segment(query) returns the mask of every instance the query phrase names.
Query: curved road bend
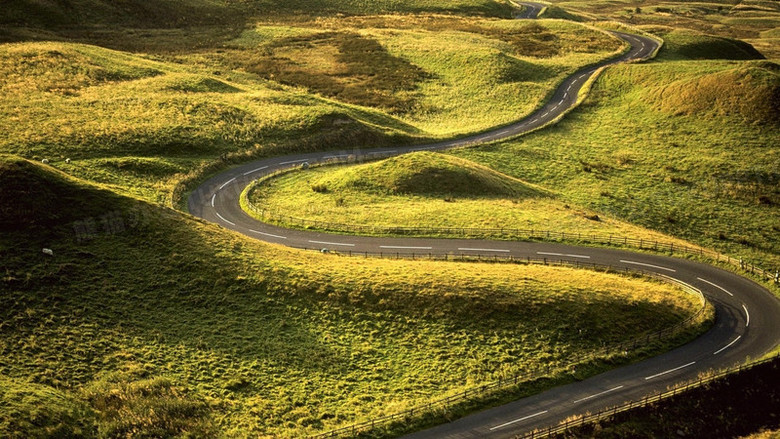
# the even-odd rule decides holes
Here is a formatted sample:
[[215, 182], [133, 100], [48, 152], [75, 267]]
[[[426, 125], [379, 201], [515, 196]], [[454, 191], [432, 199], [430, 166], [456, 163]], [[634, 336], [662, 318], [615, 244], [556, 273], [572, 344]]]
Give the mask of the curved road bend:
[[[419, 238], [402, 238], [347, 236], [316, 232], [286, 229], [260, 222], [247, 215], [239, 206], [240, 192], [254, 179], [276, 170], [331, 158], [340, 154], [331, 152], [320, 152], [259, 160], [226, 171], [209, 179], [192, 192], [188, 200], [189, 211], [194, 215], [257, 239], [299, 248], [327, 248], [342, 251], [401, 254], [466, 255], [529, 257], [543, 257], [643, 269], [672, 277], [701, 289], [716, 309], [716, 323], [710, 331], [690, 343], [662, 355], [504, 405], [469, 415], [453, 422], [413, 434], [409, 438], [508, 438], [534, 429], [547, 427], [573, 415], [591, 412], [659, 391], [676, 382], [694, 378], [702, 371], [729, 366], [765, 354], [780, 343], [780, 302], [767, 290], [748, 279], [715, 267], [682, 259], [610, 249], [577, 247], [551, 243]], [[459, 139], [428, 145], [370, 150], [362, 154], [394, 155], [417, 150], [435, 150], [508, 138], [532, 130], [557, 117], [573, 105], [582, 86], [599, 66], [583, 68], [564, 81], [547, 104], [529, 116], [515, 123], [487, 132]], [[645, 37], [616, 33], [633, 47], [623, 56], [600, 65], [646, 58], [657, 48], [657, 42]]]

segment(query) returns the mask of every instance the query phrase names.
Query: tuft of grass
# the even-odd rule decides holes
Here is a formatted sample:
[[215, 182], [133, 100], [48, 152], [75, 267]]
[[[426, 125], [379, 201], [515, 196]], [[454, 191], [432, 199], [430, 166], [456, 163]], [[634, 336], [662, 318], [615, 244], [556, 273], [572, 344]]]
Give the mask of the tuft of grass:
[[[0, 284], [0, 375], [47, 392], [56, 387], [60, 401], [44, 402], [41, 424], [94, 436], [133, 434], [150, 436], [191, 435], [299, 437], [414, 406], [437, 396], [452, 394], [495, 377], [550, 365], [555, 376], [566, 376], [568, 358], [683, 320], [699, 307], [698, 300], [669, 285], [611, 274], [549, 267], [361, 259], [303, 252], [260, 243], [179, 213], [101, 190], [38, 164], [4, 156], [3, 167], [26, 169], [38, 190], [27, 194], [34, 197], [46, 186], [70, 188], [69, 197], [55, 197], [48, 208], [63, 214], [44, 234], [25, 228], [0, 234], [3, 269]], [[0, 436], [35, 434], [35, 427], [1, 424]], [[0, 397], [0, 407], [16, 403], [15, 390]], [[54, 257], [40, 254], [41, 247], [54, 249]], [[7, 191], [8, 180], [0, 178], [0, 193]], [[31, 405], [17, 406], [22, 412], [34, 409]]]
[[67, 391], [31, 382], [25, 379], [12, 379], [0, 374], [0, 432], [6, 437], [13, 439], [55, 437], [81, 437], [94, 436], [96, 432], [91, 422], [93, 415], [85, 402]]

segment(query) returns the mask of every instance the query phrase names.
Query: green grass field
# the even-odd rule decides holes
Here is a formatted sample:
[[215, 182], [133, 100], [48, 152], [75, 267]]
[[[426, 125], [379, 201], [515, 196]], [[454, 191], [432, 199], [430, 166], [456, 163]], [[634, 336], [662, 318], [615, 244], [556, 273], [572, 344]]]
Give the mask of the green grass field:
[[[418, 152], [367, 164], [331, 167], [320, 167], [288, 173], [259, 183], [246, 195], [251, 204], [266, 210], [266, 215], [260, 215], [247, 209], [249, 213], [287, 227], [300, 228], [300, 223], [272, 215], [284, 215], [299, 219], [345, 224], [319, 227], [328, 230], [349, 233], [351, 225], [386, 227], [416, 227], [546, 230], [571, 233], [624, 236], [633, 236], [651, 241], [684, 243], [669, 236], [600, 215], [591, 210], [572, 207], [552, 192], [469, 161], [438, 153]], [[513, 238], [511, 233], [498, 233], [493, 237], [501, 239]], [[461, 232], [454, 230], [452, 236], [460, 236]]]
[[[566, 382], [670, 347], [654, 345], [631, 355], [600, 358], [571, 370], [567, 359], [682, 320], [698, 308], [697, 300], [668, 285], [612, 274], [538, 266], [361, 259], [302, 252], [250, 240], [177, 211], [188, 187], [219, 169], [254, 158], [314, 150], [363, 148], [429, 141], [488, 129], [528, 115], [569, 72], [624, 51], [620, 42], [587, 23], [605, 26], [605, 19], [621, 19], [667, 39], [657, 63], [609, 68], [583, 105], [556, 126], [518, 140], [440, 155], [421, 154], [353, 168], [320, 168], [287, 176], [304, 203], [323, 203], [322, 218], [348, 214], [361, 221], [378, 221], [391, 215], [409, 222], [438, 221], [445, 208], [459, 211], [458, 224], [489, 224], [481, 213], [489, 209], [512, 224], [682, 238], [778, 267], [778, 65], [748, 58], [778, 59], [775, 2], [756, 0], [707, 4], [658, 4], [607, 2], [560, 2], [548, 16], [581, 20], [511, 21], [512, 7], [504, 0], [270, 0], [104, 1], [8, 0], [0, 12], [0, 296], [0, 437], [300, 437], [407, 408], [504, 375], [550, 366], [550, 380], [533, 386]], [[358, 185], [367, 173], [384, 176], [370, 188]], [[387, 202], [386, 213], [371, 212], [359, 204]], [[432, 172], [410, 172], [405, 168], [432, 161]], [[688, 337], [707, 329], [712, 316], [707, 313]], [[465, 177], [469, 190], [452, 190]]]
[[[75, 180], [50, 168], [6, 156], [0, 162], [0, 222], [3, 268], [0, 280], [0, 426], [3, 436], [20, 437], [59, 434], [111, 437], [130, 435], [265, 436], [295, 437], [392, 412], [501, 376], [549, 365], [556, 377], [568, 377], [568, 358], [681, 320], [698, 308], [698, 300], [670, 286], [610, 274], [537, 266], [352, 259], [297, 251], [256, 242], [173, 211], [163, 209]], [[40, 253], [43, 247], [54, 249], [53, 258]]]
[[780, 266], [779, 217], [780, 193], [778, 183], [780, 125], [777, 96], [780, 85], [780, 67], [768, 61], [693, 61], [689, 62], [657, 62], [643, 65], [621, 66], [610, 69], [597, 81], [590, 97], [582, 106], [557, 125], [519, 140], [495, 145], [459, 150], [454, 154], [546, 188], [559, 194], [562, 200], [631, 223], [717, 249], [771, 268]]

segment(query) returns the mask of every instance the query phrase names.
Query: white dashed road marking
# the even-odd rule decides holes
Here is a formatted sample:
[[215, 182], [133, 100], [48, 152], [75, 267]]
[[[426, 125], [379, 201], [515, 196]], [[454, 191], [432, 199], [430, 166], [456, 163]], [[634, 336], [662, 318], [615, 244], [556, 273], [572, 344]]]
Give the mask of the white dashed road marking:
[[287, 239], [287, 237], [279, 235], [272, 234], [255, 230], [251, 229], [249, 229], [249, 231], [254, 233], [270, 237], [282, 239]]
[[490, 432], [491, 431], [504, 427], [511, 425], [515, 423], [523, 421], [546, 413], [549, 412], [545, 410], [545, 411], [540, 412], [521, 418], [490, 428]]
[[379, 246], [380, 248], [387, 249], [411, 249], [426, 250], [430, 250], [433, 248], [431, 247], [425, 247], [405, 246]]
[[350, 246], [354, 248], [355, 244], [347, 243], [341, 243], [331, 242], [321, 241], [309, 240], [308, 242], [312, 243], [329, 245], [344, 246]]
[[724, 288], [709, 281], [699, 277], [697, 277], [697, 279], [710, 285], [719, 289], [728, 294], [728, 295], [733, 297], [734, 295], [730, 292]]
[[228, 224], [235, 226], [236, 224], [226, 219], [217, 212], [215, 212], [218, 217], [223, 221]]
[[611, 389], [586, 397], [573, 401], [575, 404], [580, 402], [600, 396], [620, 389], [624, 387], [625, 386], [621, 385]]
[[463, 251], [474, 251], [495, 252], [506, 252], [506, 253], [510, 252], [510, 250], [502, 249], [495, 249], [475, 248], [458, 248], [458, 250]]
[[233, 182], [237, 179], [235, 177], [222, 184], [219, 188], [219, 190], [222, 190], [224, 187]]
[[649, 380], [669, 373], [679, 370], [697, 363], [694, 361], [679, 367], [662, 372], [645, 378], [645, 380]]
[[745, 327], [748, 327], [750, 322], [750, 316], [748, 312], [748, 310], [744, 304], [742, 306], [745, 312], [746, 316], [746, 322]]
[[536, 253], [540, 255], [559, 256], [570, 257], [575, 258], [590, 259], [591, 257], [586, 255], [566, 254], [561, 253], [545, 252], [538, 252]]
[[742, 336], [738, 336], [737, 338], [724, 347], [713, 353], [715, 354], [712, 355], [716, 355], [735, 344], [741, 337]]
[[247, 172], [242, 175], [246, 176], [253, 173], [257, 172], [264, 169], [268, 168], [268, 166], [264, 166]]
[[672, 272], [676, 272], [676, 270], [669, 268], [655, 265], [638, 262], [634, 261], [624, 260], [620, 260], [620, 262], [628, 264], [630, 264], [642, 266], [659, 269], [668, 271]]
[[298, 159], [300, 160], [287, 161], [279, 163], [279, 165], [284, 165], [288, 164], [304, 162], [308, 160], [309, 159]]

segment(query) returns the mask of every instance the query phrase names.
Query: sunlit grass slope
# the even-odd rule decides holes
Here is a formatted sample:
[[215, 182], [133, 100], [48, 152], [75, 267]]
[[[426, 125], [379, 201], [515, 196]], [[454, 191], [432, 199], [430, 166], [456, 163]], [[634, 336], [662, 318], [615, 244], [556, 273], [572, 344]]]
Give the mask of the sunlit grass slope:
[[[461, 228], [519, 229], [551, 230], [559, 232], [637, 237], [650, 240], [673, 241], [671, 237], [599, 215], [590, 210], [570, 206], [550, 191], [497, 172], [476, 163], [439, 153], [417, 152], [372, 163], [345, 167], [323, 167], [289, 173], [260, 183], [248, 193], [248, 199], [256, 206], [266, 209], [269, 213], [348, 225]], [[269, 218], [288, 227], [301, 227], [294, 221]], [[350, 232], [350, 227], [328, 226], [330, 230]]]
[[772, 268], [779, 266], [780, 198], [780, 148], [780, 108], [777, 97], [780, 92], [780, 66], [767, 61], [736, 62], [722, 61], [652, 63], [611, 68], [597, 81], [591, 95], [580, 108], [556, 126], [517, 141], [457, 151], [456, 155], [490, 166], [497, 170], [549, 188], [561, 194], [566, 201], [587, 207], [645, 227], [726, 251]]
[[[316, 149], [373, 147], [477, 131], [514, 120], [534, 108], [557, 82], [578, 66], [604, 58], [621, 47], [617, 41], [594, 29], [554, 22], [540, 25], [434, 16], [418, 17], [422, 30], [396, 16], [308, 20], [296, 24], [258, 25], [220, 48], [152, 57], [81, 44], [54, 42], [5, 44], [0, 47], [0, 128], [5, 134], [0, 141], [0, 151], [38, 160], [46, 158], [64, 171], [149, 200], [169, 204], [181, 194], [171, 194], [183, 177], [203, 174], [205, 166], [221, 158], [236, 162], [258, 156]], [[549, 40], [543, 48], [530, 49], [538, 39]], [[462, 106], [463, 99], [471, 99], [472, 105]]]
[[[162, 437], [174, 435], [249, 437], [263, 436], [296, 437], [397, 410], [496, 376], [548, 365], [555, 371], [573, 356], [681, 320], [699, 306], [697, 300], [669, 286], [606, 274], [544, 267], [358, 259], [295, 251], [256, 242], [179, 214], [97, 188], [40, 165], [10, 157], [0, 158], [0, 251], [0, 435], [5, 437], [60, 436], [111, 437], [131, 435]], [[42, 255], [41, 248], [52, 248], [54, 256]]]

